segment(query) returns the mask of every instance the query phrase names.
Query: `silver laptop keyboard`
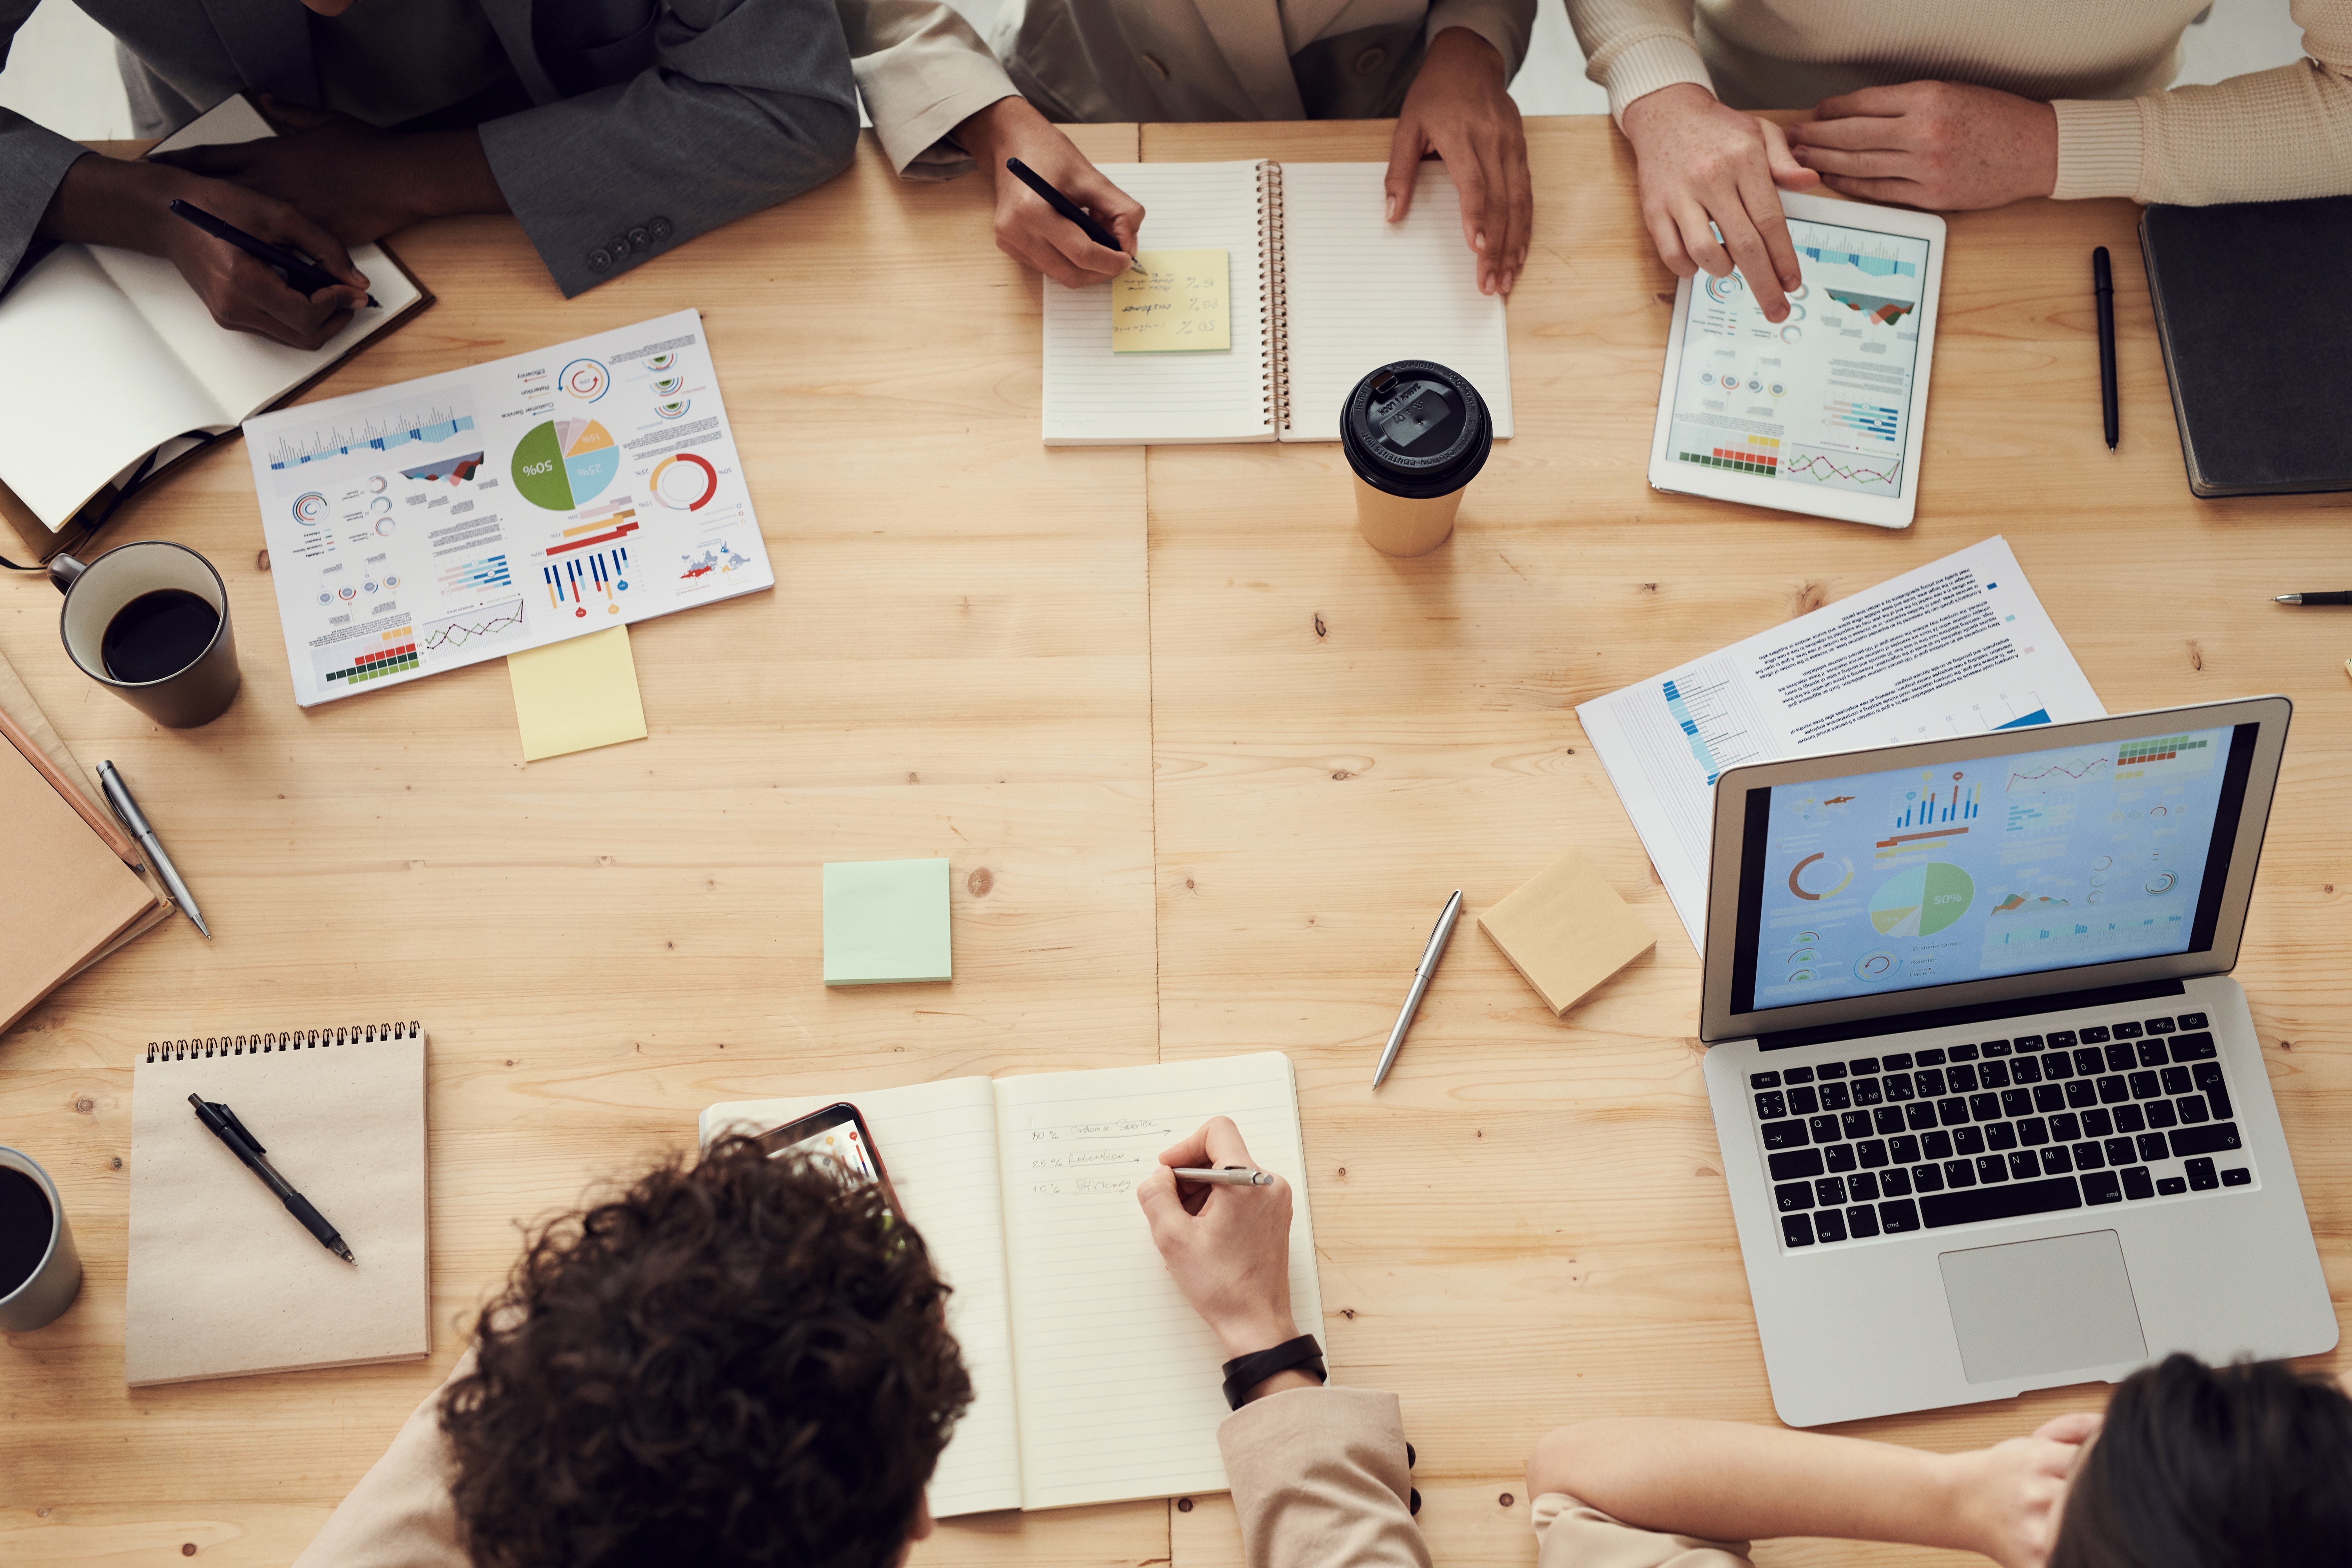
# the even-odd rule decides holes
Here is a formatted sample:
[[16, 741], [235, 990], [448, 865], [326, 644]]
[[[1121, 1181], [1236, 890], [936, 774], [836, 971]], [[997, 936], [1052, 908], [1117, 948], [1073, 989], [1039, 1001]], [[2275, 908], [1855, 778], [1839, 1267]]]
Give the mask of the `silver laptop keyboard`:
[[2254, 1183], [2234, 1114], [2233, 1099], [2204, 1014], [2185, 1012], [1905, 1053], [1848, 1057], [1851, 1047], [1790, 1050], [1783, 1066], [1750, 1073], [1748, 1089], [1787, 1248], [1831, 1245], [2047, 1213], [2212, 1192]]

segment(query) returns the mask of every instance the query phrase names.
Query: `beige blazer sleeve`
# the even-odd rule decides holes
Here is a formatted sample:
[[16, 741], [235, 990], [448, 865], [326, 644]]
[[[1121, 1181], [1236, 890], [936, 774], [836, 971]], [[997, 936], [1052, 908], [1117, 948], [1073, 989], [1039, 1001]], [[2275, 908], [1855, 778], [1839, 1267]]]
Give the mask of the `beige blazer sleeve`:
[[1392, 1393], [1326, 1386], [1286, 1390], [1255, 1401], [1225, 1419], [1219, 1428], [1220, 1446], [1240, 1524], [1248, 1568], [1430, 1568], [1431, 1559], [1409, 1509], [1410, 1481], [1400, 1405]]
[[[458, 1544], [457, 1521], [451, 1497], [452, 1465], [438, 1414], [446, 1383], [420, 1404], [400, 1429], [388, 1450], [363, 1477], [295, 1563], [295, 1568], [471, 1568], [467, 1554]], [[452, 1371], [451, 1381], [472, 1371], [475, 1353], [469, 1349]]]
[[954, 127], [976, 111], [1018, 92], [994, 54], [963, 17], [940, 0], [836, 0], [836, 7], [849, 47], [855, 78], [879, 141], [895, 171], [908, 178], [945, 180], [971, 171], [971, 156], [948, 139]]
[[1711, 1541], [1639, 1529], [1618, 1521], [1562, 1493], [1547, 1493], [1534, 1499], [1530, 1510], [1539, 1546], [1538, 1568], [1752, 1568], [1749, 1542]]

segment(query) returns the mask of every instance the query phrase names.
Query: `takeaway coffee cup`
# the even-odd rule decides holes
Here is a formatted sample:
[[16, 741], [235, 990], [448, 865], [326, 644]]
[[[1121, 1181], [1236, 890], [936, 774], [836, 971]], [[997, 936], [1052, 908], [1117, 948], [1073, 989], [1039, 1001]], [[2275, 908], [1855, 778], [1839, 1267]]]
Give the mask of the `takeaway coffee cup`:
[[69, 657], [86, 673], [166, 727], [189, 728], [207, 723], [226, 710], [238, 690], [239, 677], [225, 584], [215, 568], [198, 552], [169, 541], [143, 541], [122, 545], [87, 563], [62, 553], [49, 563], [50, 579], [66, 597], [60, 618], [61, 636]]
[[1482, 468], [1492, 447], [1492, 425], [1486, 405], [1467, 378], [1434, 362], [1404, 359], [1377, 368], [1359, 381], [1342, 407], [1341, 446], [1353, 473], [1360, 529], [1371, 546], [1390, 555], [1415, 557], [1444, 542], [1452, 531], [1463, 491]]
[[36, 1163], [16, 1150], [0, 1145], [0, 1331], [27, 1331], [46, 1326], [63, 1313], [76, 1296], [82, 1278], [81, 1265], [54, 1184]]

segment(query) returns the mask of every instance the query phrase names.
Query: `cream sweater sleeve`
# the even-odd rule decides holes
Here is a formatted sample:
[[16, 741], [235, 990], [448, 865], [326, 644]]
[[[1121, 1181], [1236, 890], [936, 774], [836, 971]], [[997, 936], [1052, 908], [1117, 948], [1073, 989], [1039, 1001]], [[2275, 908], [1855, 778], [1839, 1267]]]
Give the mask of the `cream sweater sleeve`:
[[1621, 122], [1624, 107], [1644, 95], [1681, 82], [1691, 82], [1713, 91], [1711, 80], [1693, 37], [1693, 0], [1566, 0], [1569, 17], [1587, 60], [1587, 78], [1607, 88], [1612, 115]]
[[2352, 194], [2352, 0], [2294, 0], [2293, 16], [2303, 29], [2306, 58], [2293, 65], [2231, 79], [2219, 84], [2183, 87], [2121, 101], [2058, 100], [2060, 166], [2054, 194], [2059, 198], [2126, 195], [2141, 202], [2188, 205], [2289, 199]]

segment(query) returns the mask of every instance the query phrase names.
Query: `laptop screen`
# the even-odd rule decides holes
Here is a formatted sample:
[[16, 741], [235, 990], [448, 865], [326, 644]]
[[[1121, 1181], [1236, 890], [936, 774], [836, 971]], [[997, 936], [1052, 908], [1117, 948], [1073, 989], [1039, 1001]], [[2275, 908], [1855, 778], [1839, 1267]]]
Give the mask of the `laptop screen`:
[[1748, 791], [1733, 983], [1733, 1010], [1742, 1013], [2210, 949], [2259, 725], [2245, 723], [2091, 745], [2021, 751], [1943, 765], [1865, 773]]

